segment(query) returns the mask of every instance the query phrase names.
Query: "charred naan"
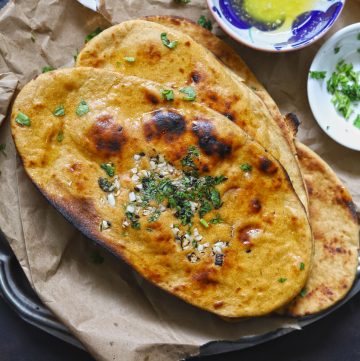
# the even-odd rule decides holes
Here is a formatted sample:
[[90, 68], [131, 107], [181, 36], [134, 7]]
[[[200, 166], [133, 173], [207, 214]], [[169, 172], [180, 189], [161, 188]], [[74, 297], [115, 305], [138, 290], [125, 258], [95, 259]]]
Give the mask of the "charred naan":
[[[351, 287], [356, 273], [359, 237], [359, 233], [355, 211], [350, 195], [334, 172], [330, 168], [320, 157], [303, 144], [296, 142], [296, 149], [300, 158], [300, 169], [306, 179], [306, 184], [310, 206], [310, 224], [314, 232], [314, 243], [315, 253], [313, 261], [313, 267], [306, 285], [301, 294], [286, 312], [290, 313], [294, 316], [302, 316], [320, 312], [330, 307], [344, 297]], [[274, 101], [237, 53], [231, 47], [211, 33], [187, 19], [167, 16], [149, 16], [146, 20], [156, 22], [183, 32], [187, 34], [214, 54], [260, 96], [275, 119], [279, 120], [281, 115]], [[294, 139], [300, 122], [295, 115], [290, 114], [284, 118], [289, 128], [287, 129], [279, 122], [280, 127], [286, 131], [288, 139]]]
[[262, 147], [237, 126], [217, 113], [197, 103], [184, 99], [179, 92], [174, 91], [174, 100], [166, 100], [163, 86], [134, 77], [128, 77], [104, 70], [78, 67], [50, 72], [42, 75], [25, 86], [16, 99], [11, 116], [12, 134], [27, 173], [46, 198], [71, 222], [86, 235], [125, 260], [147, 279], [171, 293], [194, 305], [222, 316], [231, 317], [257, 316], [266, 314], [287, 303], [297, 295], [304, 286], [309, 272], [311, 259], [311, 234], [306, 214], [282, 166]]
[[[193, 95], [198, 102], [202, 103], [224, 115], [238, 125], [263, 146], [284, 166], [289, 175], [294, 187], [302, 202], [307, 208], [307, 198], [301, 174], [292, 149], [292, 143], [283, 135], [287, 132], [282, 129], [271, 115], [261, 99], [231, 71], [220, 63], [212, 54], [188, 35], [157, 23], [143, 20], [131, 20], [108, 28], [89, 42], [80, 53], [77, 58], [77, 65], [104, 68], [127, 75], [132, 75], [162, 83], [166, 87], [186, 92], [189, 88], [193, 89]], [[287, 127], [280, 117], [283, 126]]]
[[336, 303], [344, 297], [350, 289], [355, 278], [358, 263], [359, 231], [358, 217], [350, 194], [336, 175], [326, 163], [315, 153], [303, 144], [296, 142], [300, 162], [301, 170], [304, 176], [309, 195], [309, 201], [310, 223], [313, 231], [315, 248], [312, 269], [307, 283], [300, 295], [285, 311], [294, 316], [303, 316], [323, 311]]

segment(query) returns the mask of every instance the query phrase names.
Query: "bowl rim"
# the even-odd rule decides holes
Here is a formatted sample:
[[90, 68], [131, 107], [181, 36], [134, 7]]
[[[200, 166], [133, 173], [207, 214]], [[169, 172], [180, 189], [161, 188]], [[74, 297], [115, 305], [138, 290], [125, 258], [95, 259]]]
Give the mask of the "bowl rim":
[[[360, 30], [360, 20], [359, 22], [351, 24], [341, 29], [336, 32], [328, 39], [324, 43], [318, 50], [315, 55], [311, 63], [309, 70], [313, 68], [313, 64], [320, 59], [323, 53], [324, 49], [328, 47], [330, 43], [336, 43], [346, 35], [347, 33], [357, 29]], [[360, 147], [355, 147], [348, 144], [342, 139], [335, 139], [332, 135], [328, 133], [324, 124], [319, 120], [321, 117], [318, 112], [315, 112], [314, 99], [309, 97], [310, 81], [310, 77], [308, 77], [307, 82], [307, 97], [308, 101], [312, 114], [316, 121], [318, 125], [324, 133], [334, 141], [339, 144], [349, 149], [356, 151], [360, 151]]]
[[215, 5], [214, 0], [206, 0], [209, 10], [222, 30], [229, 36], [238, 42], [246, 46], [255, 50], [258, 50], [270, 53], [281, 53], [297, 51], [317, 42], [319, 40], [329, 31], [336, 21], [340, 16], [346, 4], [346, 0], [338, 0], [343, 4], [339, 12], [336, 17], [334, 17], [329, 25], [319, 33], [312, 38], [312, 39], [296, 48], [290, 47], [288, 46], [284, 48], [278, 50], [278, 49], [265, 48], [260, 46], [253, 45], [243, 40], [236, 32], [232, 30], [213, 8]]

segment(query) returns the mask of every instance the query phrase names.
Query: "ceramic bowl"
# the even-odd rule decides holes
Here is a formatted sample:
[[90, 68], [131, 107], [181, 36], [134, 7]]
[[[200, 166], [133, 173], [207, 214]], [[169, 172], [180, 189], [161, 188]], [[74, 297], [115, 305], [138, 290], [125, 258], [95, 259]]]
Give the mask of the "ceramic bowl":
[[[340, 14], [344, 6], [345, 0], [314, 0], [311, 6], [311, 10], [305, 12], [301, 14], [290, 24], [282, 26], [281, 22], [272, 24], [271, 28], [255, 19], [248, 13], [244, 9], [244, 0], [207, 0], [209, 8], [220, 27], [234, 39], [250, 47], [260, 50], [273, 52], [290, 51], [302, 48], [310, 44], [318, 39], [328, 31]], [[238, 8], [234, 7], [234, 1], [241, 5]]]
[[353, 70], [360, 73], [360, 22], [346, 27], [340, 30], [327, 40], [319, 50], [314, 59], [310, 68], [311, 71], [323, 71], [327, 73], [324, 79], [314, 79], [309, 76], [307, 86], [308, 98], [311, 109], [316, 120], [323, 131], [337, 142], [349, 148], [360, 151], [360, 121], [355, 121], [360, 114], [360, 103], [352, 103], [352, 112], [347, 120], [337, 111], [332, 103], [332, 96], [327, 89], [327, 81], [335, 70], [337, 65], [340, 61], [344, 61], [344, 63], [353, 65]]

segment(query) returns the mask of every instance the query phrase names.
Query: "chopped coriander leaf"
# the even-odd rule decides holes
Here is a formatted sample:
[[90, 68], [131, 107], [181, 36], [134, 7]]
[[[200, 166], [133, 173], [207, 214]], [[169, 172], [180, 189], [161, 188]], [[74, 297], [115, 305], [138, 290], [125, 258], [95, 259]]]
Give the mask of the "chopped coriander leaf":
[[174, 94], [173, 90], [167, 89], [165, 89], [161, 91], [161, 94], [164, 99], [170, 101], [174, 100]]
[[305, 265], [302, 261], [299, 266], [300, 271], [301, 270], [304, 270], [305, 269]]
[[21, 112], [19, 112], [15, 119], [16, 123], [17, 123], [24, 126], [30, 126], [31, 124], [31, 120], [28, 116]]
[[66, 115], [65, 114], [65, 110], [63, 105], [60, 105], [56, 107], [53, 113], [54, 116], [58, 116], [58, 117]]
[[279, 284], [280, 283], [283, 283], [287, 281], [287, 278], [284, 278], [282, 277], [278, 279]]
[[175, 41], [170, 41], [167, 36], [167, 33], [161, 33], [161, 39], [163, 44], [167, 47], [171, 49], [175, 48], [177, 46], [178, 42], [179, 41], [173, 40]]
[[161, 214], [162, 213], [158, 210], [154, 212], [148, 219], [149, 222], [153, 222], [157, 221]]
[[115, 174], [115, 167], [113, 163], [104, 163], [99, 166], [104, 170], [105, 170], [106, 174], [110, 177], [113, 177]]
[[46, 66], [42, 68], [42, 73], [50, 72], [51, 71], [55, 70], [55, 68], [51, 66]]
[[310, 71], [309, 74], [312, 79], [318, 79], [316, 80], [323, 79], [326, 77], [326, 71]]
[[359, 129], [360, 129], [360, 114], [358, 115], [357, 116], [355, 120], [354, 119], [353, 125]]
[[348, 119], [352, 112], [351, 105], [351, 101], [349, 97], [340, 92], [335, 92], [335, 93], [331, 100], [337, 110], [343, 115], [345, 119]]
[[307, 295], [308, 291], [306, 288], [303, 288], [300, 293], [301, 298], [302, 297], [305, 297]]
[[91, 260], [94, 264], [102, 264], [104, 262], [104, 258], [98, 251], [94, 251], [90, 256]]
[[0, 144], [0, 151], [5, 157], [6, 155], [6, 151], [5, 153], [6, 146], [5, 142], [4, 144]]
[[252, 171], [252, 165], [248, 164], [249, 163], [245, 163], [240, 165], [240, 169], [245, 172], [249, 172]]
[[219, 214], [214, 218], [213, 218], [208, 222], [211, 224], [217, 224], [225, 222], [223, 220], [223, 218], [222, 220]]
[[210, 212], [213, 208], [210, 202], [206, 200], [204, 200], [201, 204], [199, 209], [199, 213], [200, 217], [203, 217], [206, 213]]
[[206, 29], [210, 31], [212, 30], [212, 25], [211, 21], [207, 19], [203, 14], [202, 16], [200, 16], [197, 22], [199, 25]]
[[86, 43], [88, 42], [103, 31], [100, 27], [97, 27], [95, 30], [90, 33], [85, 37], [84, 42]]
[[135, 60], [135, 57], [124, 57], [124, 60], [127, 62], [131, 62], [129, 63], [135, 62], [136, 58]]
[[81, 100], [76, 110], [76, 114], [79, 116], [81, 116], [89, 112], [89, 108], [86, 102], [87, 101]]
[[61, 143], [62, 142], [64, 138], [64, 134], [62, 130], [60, 130], [57, 135], [57, 142]]
[[139, 222], [137, 217], [134, 213], [130, 212], [125, 212], [125, 216], [129, 219], [131, 223], [131, 227], [135, 229], [140, 229], [141, 227], [140, 222]]
[[187, 4], [191, 2], [191, 0], [175, 0], [176, 3], [183, 4]]
[[360, 32], [357, 36], [357, 40], [360, 40]]
[[194, 101], [196, 97], [196, 92], [194, 88], [190, 86], [189, 87], [185, 87], [180, 89], [179, 91], [182, 93], [186, 94], [186, 96], [182, 99], [189, 101]]
[[201, 218], [200, 221], [201, 224], [206, 228], [210, 227], [209, 226], [209, 225], [205, 219]]
[[79, 56], [79, 52], [77, 49], [76, 51], [73, 55], [74, 62], [78, 61], [77, 60], [78, 54]]
[[113, 184], [106, 178], [100, 177], [98, 180], [99, 187], [105, 192], [111, 192], [113, 189]]
[[336, 54], [340, 51], [340, 47], [335, 47], [334, 50], [335, 55]]

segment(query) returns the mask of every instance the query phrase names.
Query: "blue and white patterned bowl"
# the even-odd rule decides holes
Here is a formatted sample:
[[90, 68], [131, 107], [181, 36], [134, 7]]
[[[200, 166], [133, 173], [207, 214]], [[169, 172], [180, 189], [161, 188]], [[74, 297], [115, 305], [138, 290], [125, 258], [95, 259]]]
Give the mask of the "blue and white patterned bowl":
[[207, 0], [209, 8], [217, 22], [223, 30], [236, 40], [250, 47], [261, 50], [273, 52], [290, 51], [305, 47], [318, 39], [328, 31], [340, 14], [344, 6], [345, 0], [320, 0], [314, 1], [311, 10], [299, 15], [288, 29], [267, 29], [254, 19], [250, 18], [248, 13], [246, 18], [240, 18], [236, 13], [232, 0]]

